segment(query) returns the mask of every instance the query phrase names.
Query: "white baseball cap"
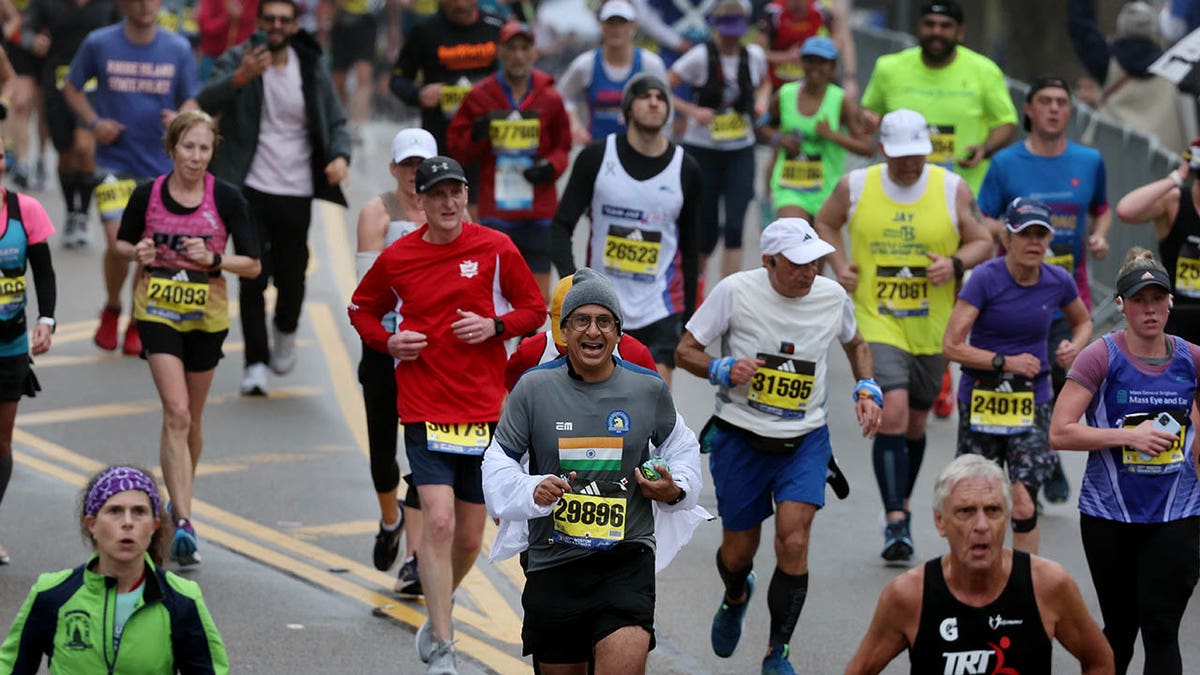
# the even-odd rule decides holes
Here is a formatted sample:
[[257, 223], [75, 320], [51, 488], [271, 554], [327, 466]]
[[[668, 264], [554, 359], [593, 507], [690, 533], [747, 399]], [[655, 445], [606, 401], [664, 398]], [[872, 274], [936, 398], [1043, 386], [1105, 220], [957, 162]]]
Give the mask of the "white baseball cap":
[[419, 128], [408, 128], [397, 133], [392, 142], [392, 162], [398, 164], [411, 157], [418, 157], [423, 160], [438, 155], [436, 140], [429, 131]]
[[922, 155], [928, 155], [933, 151], [928, 124], [924, 117], [917, 111], [906, 109], [898, 109], [886, 114], [881, 121], [880, 136], [884, 154], [891, 158]]
[[768, 225], [761, 233], [760, 246], [761, 252], [766, 255], [781, 254], [794, 264], [801, 265], [807, 264], [819, 259], [835, 251], [834, 247], [820, 238], [808, 221], [802, 218], [781, 218]]
[[626, 0], [607, 0], [601, 7], [599, 13], [599, 21], [604, 22], [611, 18], [616, 17], [624, 18], [628, 21], [636, 21], [637, 15], [635, 7], [631, 3]]

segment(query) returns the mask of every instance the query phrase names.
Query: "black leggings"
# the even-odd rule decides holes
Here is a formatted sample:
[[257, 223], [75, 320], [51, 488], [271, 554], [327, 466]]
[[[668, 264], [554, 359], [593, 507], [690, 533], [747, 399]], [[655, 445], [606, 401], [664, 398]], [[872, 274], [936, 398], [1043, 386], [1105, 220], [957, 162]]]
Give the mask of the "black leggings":
[[[367, 426], [371, 474], [376, 492], [382, 494], [399, 488], [400, 470], [397, 460], [398, 436], [397, 389], [392, 356], [374, 350], [363, 343], [358, 373], [359, 381], [362, 387]], [[411, 474], [405, 477], [408, 483], [403, 505], [420, 510], [419, 496], [410, 479]]]
[[1140, 629], [1145, 653], [1144, 673], [1158, 675], [1182, 674], [1182, 666], [1178, 638], [1180, 623], [1200, 573], [1200, 515], [1163, 523], [1124, 523], [1081, 514], [1080, 523], [1082, 542], [1104, 621], [1104, 633], [1114, 653], [1117, 674], [1125, 674], [1132, 657], [1135, 640]]

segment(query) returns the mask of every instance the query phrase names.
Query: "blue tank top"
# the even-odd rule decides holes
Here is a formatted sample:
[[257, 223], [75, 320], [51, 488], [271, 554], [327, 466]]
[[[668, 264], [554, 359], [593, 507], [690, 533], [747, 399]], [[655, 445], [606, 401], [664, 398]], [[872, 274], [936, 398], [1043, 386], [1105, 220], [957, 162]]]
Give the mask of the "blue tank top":
[[621, 109], [622, 95], [625, 84], [642, 70], [642, 50], [635, 47], [632, 65], [628, 74], [623, 80], [615, 81], [608, 77], [603, 66], [602, 49], [598, 48], [594, 52], [592, 77], [587, 93], [587, 103], [590, 117], [589, 124], [589, 132], [593, 139], [601, 139], [612, 133], [619, 133], [624, 131], [626, 127], [621, 120]]
[[1195, 435], [1188, 416], [1196, 391], [1197, 372], [1186, 340], [1171, 336], [1173, 356], [1166, 370], [1161, 375], [1148, 375], [1139, 370], [1119, 349], [1111, 334], [1103, 336], [1108, 353], [1108, 372], [1087, 411], [1087, 423], [1098, 428], [1131, 427], [1166, 412], [1182, 425], [1179, 441], [1155, 459], [1124, 446], [1089, 453], [1079, 499], [1081, 513], [1108, 520], [1132, 523], [1168, 522], [1200, 514], [1200, 491], [1190, 451]]
[[7, 222], [4, 233], [0, 238], [0, 321], [0, 356], [13, 356], [28, 353], [29, 347], [25, 318], [26, 296], [25, 274], [27, 257], [28, 240], [21, 215], [16, 192], [8, 190], [6, 201]]

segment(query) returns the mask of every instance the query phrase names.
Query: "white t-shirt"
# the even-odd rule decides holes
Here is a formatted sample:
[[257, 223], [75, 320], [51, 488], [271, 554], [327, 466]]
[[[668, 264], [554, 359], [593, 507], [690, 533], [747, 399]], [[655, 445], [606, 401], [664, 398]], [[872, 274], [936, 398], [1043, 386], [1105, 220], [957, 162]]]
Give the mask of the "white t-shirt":
[[[736, 139], [718, 141], [713, 139], [712, 126], [702, 127], [689, 117], [687, 126], [681, 140], [685, 144], [724, 150], [740, 149], [754, 144], [753, 119], [746, 120], [746, 132]], [[677, 60], [669, 69], [685, 82], [695, 87], [703, 86], [708, 79], [708, 46], [702, 43], [692, 48]], [[731, 106], [737, 99], [738, 54], [719, 56], [725, 83], [723, 106]], [[767, 61], [763, 49], [757, 43], [746, 46], [748, 54], [750, 75], [752, 84], [756, 88], [767, 74]]]
[[289, 47], [287, 63], [280, 67], [270, 66], [262, 76], [263, 97], [258, 144], [244, 184], [254, 189], [271, 195], [313, 197], [313, 189], [311, 165], [312, 150], [308, 135], [305, 101], [303, 95], [299, 59], [293, 48]]

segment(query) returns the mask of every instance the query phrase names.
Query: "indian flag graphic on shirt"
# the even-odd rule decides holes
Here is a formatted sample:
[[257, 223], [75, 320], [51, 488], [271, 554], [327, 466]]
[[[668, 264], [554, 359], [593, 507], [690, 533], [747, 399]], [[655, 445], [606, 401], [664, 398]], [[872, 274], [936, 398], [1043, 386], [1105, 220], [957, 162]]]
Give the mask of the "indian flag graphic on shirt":
[[559, 438], [559, 460], [560, 468], [565, 471], [573, 470], [583, 472], [620, 470], [623, 451], [622, 439], [618, 437], [585, 437], [581, 438]]

